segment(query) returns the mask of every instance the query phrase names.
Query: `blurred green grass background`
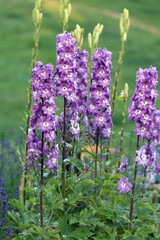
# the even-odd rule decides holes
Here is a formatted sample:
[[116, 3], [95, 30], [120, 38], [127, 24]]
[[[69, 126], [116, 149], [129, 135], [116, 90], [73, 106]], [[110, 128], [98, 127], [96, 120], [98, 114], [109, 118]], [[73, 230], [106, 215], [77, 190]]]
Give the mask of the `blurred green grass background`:
[[[119, 85], [118, 90], [119, 95], [126, 81], [129, 85], [129, 99], [133, 94], [135, 85], [136, 73], [139, 68], [147, 68], [151, 65], [156, 66], [159, 72], [160, 56], [160, 5], [158, 0], [95, 0], [71, 0], [72, 8], [72, 13], [69, 19], [69, 31], [74, 30], [77, 23], [85, 29], [83, 48], [89, 49], [87, 39], [88, 32], [92, 32], [94, 27], [98, 22], [104, 25], [104, 29], [99, 41], [99, 47], [105, 47], [112, 52], [112, 61], [113, 65], [112, 72], [112, 81], [111, 90], [115, 80], [115, 75], [118, 64], [117, 62], [121, 45], [119, 29], [119, 17], [125, 7], [130, 11], [131, 23], [128, 35], [128, 41], [125, 50], [124, 60], [122, 65]], [[0, 76], [1, 80], [0, 95], [1, 102], [0, 107], [0, 131], [8, 131], [11, 129], [18, 131], [21, 125], [25, 125], [23, 120], [27, 102], [27, 81], [31, 76], [31, 70], [30, 66], [32, 55], [32, 49], [34, 45], [33, 35], [34, 31], [34, 26], [32, 22], [32, 11], [34, 4], [34, 0], [0, 0], [1, 5], [0, 12], [0, 51], [1, 55], [0, 62]], [[39, 50], [37, 59], [46, 64], [50, 62], [55, 66], [56, 58], [56, 35], [62, 32], [59, 16], [59, 0], [46, 0], [44, 11], [44, 20], [40, 32]], [[114, 123], [119, 129], [121, 125], [123, 104], [117, 101], [116, 108], [116, 113], [114, 117]], [[134, 124], [126, 121], [126, 129], [129, 131], [134, 129]], [[159, 108], [160, 97], [158, 97], [157, 104], [157, 108]], [[160, 84], [157, 89], [160, 90]], [[58, 106], [60, 109], [60, 102]]]

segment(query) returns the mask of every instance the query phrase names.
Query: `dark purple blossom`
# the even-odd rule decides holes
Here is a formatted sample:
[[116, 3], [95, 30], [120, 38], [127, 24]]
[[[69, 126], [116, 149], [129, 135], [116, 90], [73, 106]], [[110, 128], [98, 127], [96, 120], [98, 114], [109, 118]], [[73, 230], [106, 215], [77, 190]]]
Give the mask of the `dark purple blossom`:
[[[26, 157], [32, 161], [40, 158], [42, 153], [42, 143], [43, 145], [43, 156], [47, 158], [48, 153], [53, 151], [55, 144], [56, 146], [55, 137], [56, 139], [55, 130], [55, 122], [54, 115], [56, 111], [55, 98], [55, 92], [53, 88], [52, 80], [52, 76], [53, 68], [52, 64], [48, 64], [44, 66], [41, 62], [37, 62], [36, 67], [32, 71], [32, 82], [33, 97], [34, 105], [32, 110], [33, 114], [30, 121], [30, 127], [28, 135], [28, 157]], [[43, 143], [39, 136], [43, 134], [44, 138]], [[47, 142], [53, 143], [51, 144], [49, 149]], [[51, 164], [50, 167], [51, 170]], [[58, 156], [57, 159], [58, 161]]]

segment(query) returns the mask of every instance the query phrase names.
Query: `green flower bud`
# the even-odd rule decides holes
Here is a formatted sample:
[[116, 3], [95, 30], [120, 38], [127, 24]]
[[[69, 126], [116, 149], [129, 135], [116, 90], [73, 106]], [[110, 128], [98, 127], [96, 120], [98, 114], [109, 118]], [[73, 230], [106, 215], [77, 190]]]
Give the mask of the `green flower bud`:
[[69, 3], [67, 8], [68, 12], [68, 16], [72, 15], [71, 14], [71, 4]]
[[92, 34], [90, 33], [89, 32], [88, 37], [89, 48], [92, 49]]
[[40, 25], [42, 23], [42, 19], [43, 15], [42, 12], [41, 12], [36, 8], [34, 8], [32, 12], [32, 18], [35, 25]]
[[102, 32], [104, 27], [104, 25], [102, 24], [99, 29], [99, 36]]
[[67, 9], [64, 9], [64, 23], [67, 24], [68, 22], [68, 13]]

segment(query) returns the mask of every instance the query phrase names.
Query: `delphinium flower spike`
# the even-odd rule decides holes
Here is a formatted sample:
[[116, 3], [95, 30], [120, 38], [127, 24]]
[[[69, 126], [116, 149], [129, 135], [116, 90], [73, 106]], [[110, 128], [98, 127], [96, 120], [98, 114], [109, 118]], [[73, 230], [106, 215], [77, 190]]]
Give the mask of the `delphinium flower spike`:
[[31, 165], [35, 168], [35, 160], [40, 160], [41, 166], [41, 178], [40, 183], [41, 187], [40, 196], [40, 209], [41, 223], [41, 227], [43, 227], [43, 218], [42, 197], [42, 193], [44, 164], [50, 169], [53, 169], [53, 171], [57, 171], [58, 163], [58, 152], [55, 139], [56, 137], [55, 132], [55, 128], [54, 115], [56, 110], [55, 99], [55, 93], [53, 89], [52, 78], [52, 74], [53, 68], [52, 64], [43, 65], [42, 62], [37, 62], [36, 67], [32, 71], [32, 87], [33, 99], [34, 105], [32, 110], [33, 114], [31, 117], [30, 126], [30, 130], [28, 134], [28, 157], [27, 157], [30, 161]]
[[103, 50], [99, 48], [95, 51], [95, 52], [92, 58], [93, 66], [92, 70], [92, 74], [89, 92], [90, 92], [89, 104], [88, 105], [87, 109], [87, 113], [89, 120], [87, 130], [91, 129], [91, 131], [95, 133], [96, 141], [96, 149], [95, 170], [95, 179], [97, 176], [97, 161], [98, 145], [98, 141], [100, 137], [110, 138], [111, 132], [112, 122], [111, 118], [110, 99], [110, 92], [109, 88], [111, 81], [111, 76], [110, 78], [112, 64], [111, 63], [111, 55], [112, 53], [108, 51], [104, 48]]
[[136, 125], [135, 131], [139, 139], [141, 137], [143, 142], [145, 138], [148, 140], [148, 144], [143, 147], [139, 150], [139, 145], [137, 151], [135, 167], [134, 176], [134, 181], [132, 189], [132, 196], [130, 208], [130, 215], [129, 217], [130, 221], [129, 228], [131, 228], [131, 223], [133, 211], [133, 203], [136, 177], [137, 173], [137, 163], [139, 163], [145, 167], [144, 176], [146, 175], [146, 167], [149, 165], [153, 166], [157, 160], [156, 156], [153, 162], [153, 157], [150, 156], [151, 153], [155, 152], [155, 148], [152, 152], [151, 150], [155, 144], [159, 139], [159, 133], [157, 129], [159, 129], [159, 124], [157, 127], [155, 123], [155, 118], [157, 110], [156, 111], [155, 105], [156, 99], [158, 94], [156, 88], [158, 75], [155, 67], [150, 66], [150, 69], [141, 69], [141, 67], [137, 73], [137, 82], [135, 90], [134, 95], [131, 99], [131, 105], [129, 109], [129, 121], [135, 121]]
[[56, 88], [56, 94], [64, 98], [64, 110], [59, 119], [62, 124], [63, 127], [62, 132], [62, 139], [63, 137], [62, 146], [62, 196], [64, 199], [65, 195], [65, 163], [64, 161], [66, 157], [66, 137], [68, 126], [70, 126], [69, 129], [72, 133], [78, 140], [80, 131], [78, 120], [79, 122], [79, 118], [77, 110], [76, 95], [77, 84], [75, 80], [76, 78], [76, 70], [75, 72], [76, 64], [76, 56], [75, 47], [76, 45], [75, 40], [71, 35], [71, 34], [65, 31], [63, 34], [59, 34], [57, 37], [57, 44], [56, 42], [57, 49], [57, 63], [56, 70], [54, 74], [54, 81]]

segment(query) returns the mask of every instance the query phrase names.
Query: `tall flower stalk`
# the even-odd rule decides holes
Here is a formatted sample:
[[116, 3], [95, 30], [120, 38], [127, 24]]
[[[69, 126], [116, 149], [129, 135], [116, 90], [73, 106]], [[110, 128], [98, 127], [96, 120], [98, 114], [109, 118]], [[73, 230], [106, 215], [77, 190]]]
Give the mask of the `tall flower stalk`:
[[[129, 109], [129, 121], [135, 121], [136, 125], [135, 131], [138, 137], [137, 143], [136, 160], [134, 174], [133, 184], [132, 191], [132, 197], [130, 206], [129, 221], [130, 219], [129, 229], [131, 229], [131, 224], [133, 212], [133, 205], [136, 181], [137, 169], [138, 164], [142, 165], [144, 168], [149, 167], [154, 168], [157, 161], [155, 145], [159, 142], [159, 125], [157, 113], [159, 112], [155, 108], [156, 99], [157, 97], [157, 93], [156, 88], [158, 75], [155, 67], [150, 66], [151, 68], [142, 70], [141, 67], [137, 73], [137, 82], [134, 94], [130, 101], [131, 105]], [[139, 140], [140, 136], [143, 140], [141, 141], [148, 140], [148, 144], [146, 144], [139, 149]], [[144, 173], [147, 170], [145, 168]]]
[[130, 23], [129, 16], [129, 11], [126, 9], [125, 8], [122, 14], [121, 13], [120, 22], [120, 28], [121, 40], [122, 44], [121, 46], [121, 50], [119, 54], [118, 67], [117, 72], [115, 78], [116, 79], [115, 84], [113, 88], [114, 93], [113, 91], [112, 107], [111, 105], [112, 111], [112, 117], [114, 113], [115, 104], [116, 100], [117, 90], [120, 74], [121, 67], [123, 60], [124, 52], [124, 48], [127, 41], [127, 35], [129, 28]]
[[56, 110], [55, 99], [55, 93], [53, 89], [52, 80], [52, 75], [53, 67], [50, 63], [45, 66], [40, 62], [38, 62], [35, 67], [32, 71], [32, 85], [33, 99], [34, 105], [32, 111], [33, 113], [31, 117], [30, 123], [30, 127], [28, 135], [28, 154], [27, 159], [30, 160], [30, 165], [32, 165], [35, 172], [37, 171], [37, 168], [40, 164], [40, 216], [41, 226], [43, 229], [43, 187], [44, 183], [43, 179], [44, 171], [44, 165], [46, 165], [49, 170], [53, 169], [53, 173], [57, 173], [58, 161], [58, 150], [56, 146], [56, 142], [55, 137], [56, 139], [55, 130], [54, 115]]
[[63, 139], [62, 144], [62, 198], [66, 197], [65, 196], [65, 161], [64, 161], [66, 157], [66, 130], [68, 129], [68, 125], [70, 126], [69, 129], [73, 134], [74, 135], [78, 137], [79, 133], [79, 128], [77, 122], [79, 120], [78, 116], [77, 107], [77, 103], [76, 92], [77, 84], [75, 80], [76, 78], [76, 73], [75, 69], [76, 65], [75, 39], [71, 36], [71, 34], [65, 31], [63, 34], [59, 34], [57, 37], [57, 63], [56, 70], [54, 74], [54, 81], [56, 88], [56, 94], [64, 98], [64, 109], [62, 114], [61, 115], [61, 122], [63, 123], [62, 138]]
[[93, 67], [92, 70], [92, 76], [90, 82], [90, 88], [89, 90], [90, 94], [89, 103], [87, 107], [87, 113], [89, 120], [89, 122], [86, 130], [89, 131], [90, 128], [93, 133], [94, 133], [96, 140], [96, 147], [95, 168], [95, 180], [97, 176], [97, 159], [99, 140], [100, 137], [110, 138], [112, 123], [111, 119], [110, 98], [110, 92], [109, 87], [111, 82], [111, 78], [110, 77], [112, 64], [111, 63], [111, 55], [112, 53], [108, 51], [104, 48], [103, 50], [99, 48], [95, 52], [92, 58]]

